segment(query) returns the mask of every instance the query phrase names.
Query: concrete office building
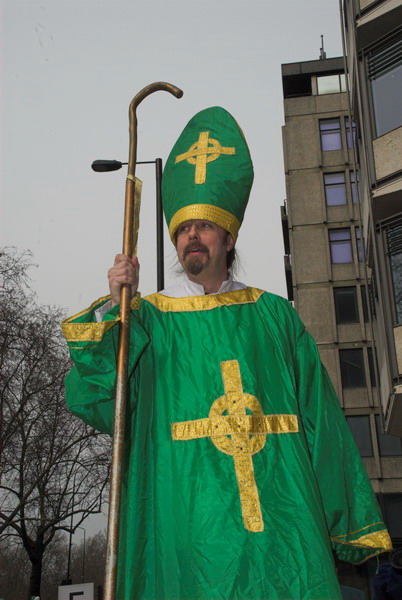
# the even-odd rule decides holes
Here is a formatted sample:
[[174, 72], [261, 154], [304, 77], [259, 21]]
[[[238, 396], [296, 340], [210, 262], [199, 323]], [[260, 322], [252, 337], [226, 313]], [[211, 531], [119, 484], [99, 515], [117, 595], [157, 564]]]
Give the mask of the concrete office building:
[[[343, 58], [326, 59], [323, 54], [322, 59], [282, 65], [285, 122], [283, 140], [287, 199], [282, 209], [282, 219], [285, 249], [285, 266], [288, 296], [318, 344], [322, 360], [328, 371], [380, 502], [394, 542], [402, 542], [402, 450], [401, 439], [387, 433], [383, 426], [383, 412], [380, 398], [383, 393], [383, 369], [377, 370], [373, 342], [377, 343], [378, 334], [370, 312], [372, 287], [371, 270], [367, 263], [373, 253], [366, 253], [364, 243], [371, 240], [365, 220], [369, 219], [372, 211], [365, 189], [365, 176], [355, 158], [354, 143], [360, 144], [360, 121], [350, 114]], [[398, 371], [388, 397], [392, 395], [399, 376]], [[384, 168], [391, 168], [391, 156]], [[384, 319], [376, 308], [377, 319]], [[399, 252], [399, 263], [402, 269], [402, 256]], [[395, 321], [389, 332], [394, 332]], [[379, 354], [382, 349], [380, 337]], [[377, 280], [377, 295], [380, 284]]]
[[357, 147], [361, 177], [361, 199], [362, 227], [367, 244], [367, 262], [372, 271], [372, 281], [373, 315], [380, 385], [379, 390], [386, 432], [402, 436], [402, 0], [373, 1], [367, 0], [346, 0], [343, 4], [343, 34], [346, 42], [347, 68], [349, 76], [351, 114], [358, 126]]

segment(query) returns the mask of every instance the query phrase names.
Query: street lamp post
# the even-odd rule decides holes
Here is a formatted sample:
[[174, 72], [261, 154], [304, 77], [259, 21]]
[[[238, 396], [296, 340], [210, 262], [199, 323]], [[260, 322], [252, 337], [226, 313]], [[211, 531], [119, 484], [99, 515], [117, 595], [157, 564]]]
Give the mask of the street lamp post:
[[84, 583], [85, 579], [85, 563], [86, 543], [86, 531], [84, 527], [78, 526], [77, 529], [82, 529], [84, 533], [83, 550], [82, 570], [82, 583]]

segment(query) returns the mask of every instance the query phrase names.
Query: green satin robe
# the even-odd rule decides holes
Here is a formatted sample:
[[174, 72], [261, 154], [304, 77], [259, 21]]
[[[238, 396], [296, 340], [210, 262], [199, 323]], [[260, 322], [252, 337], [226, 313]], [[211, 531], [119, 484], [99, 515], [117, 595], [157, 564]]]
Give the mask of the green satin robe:
[[[129, 382], [117, 600], [334, 600], [342, 598], [333, 566], [333, 551], [342, 560], [358, 563], [391, 547], [373, 491], [315, 344], [290, 304], [282, 298], [253, 288], [213, 295], [174, 299], [158, 294], [132, 301]], [[107, 313], [102, 323], [94, 323], [94, 311], [106, 298], [62, 324], [75, 365], [66, 381], [68, 407], [77, 415], [100, 431], [112, 433], [116, 351], [119, 326], [118, 306]]]

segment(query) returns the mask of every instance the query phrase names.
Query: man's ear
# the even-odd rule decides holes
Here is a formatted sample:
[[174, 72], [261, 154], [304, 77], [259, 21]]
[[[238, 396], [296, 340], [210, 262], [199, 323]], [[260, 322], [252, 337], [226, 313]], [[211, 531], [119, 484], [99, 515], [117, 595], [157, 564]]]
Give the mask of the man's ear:
[[227, 239], [227, 249], [228, 253], [230, 251], [234, 248], [235, 244], [234, 240], [231, 234], [229, 233], [228, 232]]

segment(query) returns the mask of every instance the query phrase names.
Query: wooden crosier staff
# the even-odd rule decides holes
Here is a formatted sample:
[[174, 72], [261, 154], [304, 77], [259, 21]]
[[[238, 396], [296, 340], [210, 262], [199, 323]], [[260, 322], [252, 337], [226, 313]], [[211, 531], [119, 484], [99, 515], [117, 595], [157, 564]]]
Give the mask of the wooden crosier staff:
[[[127, 389], [127, 380], [130, 310], [130, 285], [124, 284], [121, 290], [121, 317], [117, 364], [117, 371], [115, 395], [115, 408], [111, 471], [106, 563], [104, 587], [104, 600], [114, 600], [115, 596], [117, 573], [117, 561], [119, 534], [119, 526], [124, 440], [125, 414]], [[137, 126], [136, 109], [143, 99], [152, 93], [160, 90], [169, 92], [177, 98], [182, 97], [183, 91], [171, 84], [163, 82], [156, 82], [145, 87], [131, 101], [129, 109], [129, 130], [130, 138], [128, 172], [126, 182], [123, 245], [123, 254], [131, 257], [136, 255], [138, 228], [139, 201], [135, 195], [136, 178], [135, 174], [137, 147]]]

